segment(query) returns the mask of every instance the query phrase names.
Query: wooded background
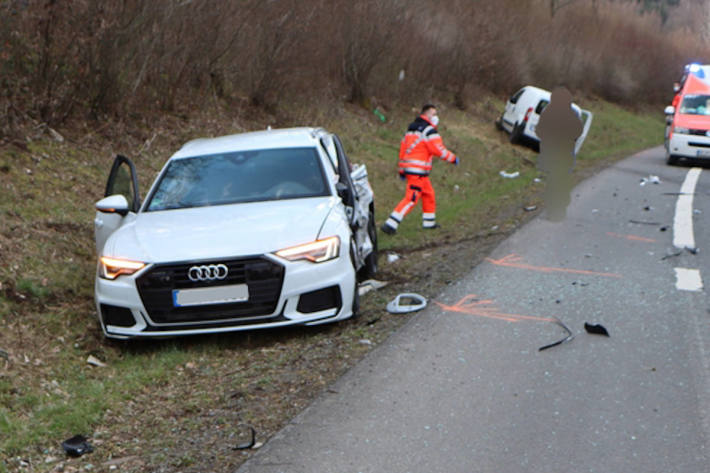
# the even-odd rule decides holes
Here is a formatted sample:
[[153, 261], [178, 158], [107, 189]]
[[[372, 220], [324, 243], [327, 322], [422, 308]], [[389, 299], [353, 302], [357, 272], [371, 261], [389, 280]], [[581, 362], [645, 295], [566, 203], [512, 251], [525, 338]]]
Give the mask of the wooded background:
[[376, 102], [420, 103], [423, 97], [444, 94], [463, 109], [482, 92], [508, 94], [527, 83], [549, 88], [562, 83], [574, 91], [628, 104], [670, 101], [672, 82], [680, 76], [684, 63], [708, 60], [710, 4], [707, 0], [144, 0], [1, 0], [0, 5], [0, 133], [7, 135], [27, 119], [56, 126], [76, 117], [87, 119], [125, 118], [149, 112], [203, 109], [218, 100], [233, 106], [282, 107], [317, 99], [317, 107], [344, 100], [369, 106]]

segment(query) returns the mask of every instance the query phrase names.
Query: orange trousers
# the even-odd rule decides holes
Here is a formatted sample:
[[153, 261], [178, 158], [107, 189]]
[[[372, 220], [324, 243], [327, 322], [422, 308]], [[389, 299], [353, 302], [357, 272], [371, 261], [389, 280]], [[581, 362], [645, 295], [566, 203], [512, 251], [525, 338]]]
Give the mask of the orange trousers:
[[428, 176], [406, 175], [407, 183], [405, 196], [394, 209], [387, 220], [386, 224], [396, 229], [403, 219], [416, 205], [421, 198], [422, 203], [422, 226], [425, 228], [434, 227], [436, 223], [435, 218], [436, 203], [435, 198], [435, 193]]

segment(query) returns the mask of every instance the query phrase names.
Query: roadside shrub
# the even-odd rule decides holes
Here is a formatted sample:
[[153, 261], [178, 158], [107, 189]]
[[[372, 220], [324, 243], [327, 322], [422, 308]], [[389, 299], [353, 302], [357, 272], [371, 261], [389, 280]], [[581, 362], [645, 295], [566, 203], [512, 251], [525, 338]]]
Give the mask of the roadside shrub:
[[[233, 2], [154, 0], [124, 0], [117, 2], [38, 0], [5, 0], [0, 5], [0, 133], [10, 136], [23, 121], [58, 125], [73, 117], [99, 119], [114, 116], [120, 120], [149, 112], [205, 110], [222, 100], [230, 106], [275, 109], [325, 96], [370, 107], [377, 101], [419, 103], [441, 96], [464, 109], [481, 91], [505, 95], [526, 82], [549, 88], [562, 83], [577, 91], [625, 103], [667, 101], [671, 82], [678, 77], [684, 63], [709, 57], [710, 49], [693, 28], [707, 28], [699, 18], [700, 6], [693, 3], [664, 10], [643, 10], [635, 0], [602, 0], [561, 2], [554, 0], [358, 0], [242, 0]], [[693, 23], [689, 28], [677, 19]]]

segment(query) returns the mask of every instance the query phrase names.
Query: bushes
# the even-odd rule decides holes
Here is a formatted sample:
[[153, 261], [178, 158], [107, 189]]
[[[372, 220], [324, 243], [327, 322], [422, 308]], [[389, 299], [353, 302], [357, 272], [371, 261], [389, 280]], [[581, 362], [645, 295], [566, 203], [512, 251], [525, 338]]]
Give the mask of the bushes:
[[[72, 116], [91, 117], [183, 108], [204, 107], [209, 98], [230, 98], [258, 106], [271, 106], [323, 95], [367, 105], [373, 95], [380, 101], [424, 102], [437, 95], [464, 108], [474, 92], [481, 90], [507, 94], [520, 84], [531, 83], [550, 88], [562, 83], [575, 90], [625, 102], [666, 100], [683, 64], [709, 53], [697, 35], [686, 33], [671, 16], [665, 29], [658, 14], [642, 14], [636, 2], [603, 0], [567, 3], [563, 9], [548, 0], [365, 0], [237, 0], [229, 2], [157, 0], [149, 2], [133, 0], [111, 2], [39, 0], [7, 0], [0, 4], [0, 113], [0, 132], [9, 133], [22, 117], [56, 126]], [[403, 80], [398, 79], [400, 69], [406, 71]]]

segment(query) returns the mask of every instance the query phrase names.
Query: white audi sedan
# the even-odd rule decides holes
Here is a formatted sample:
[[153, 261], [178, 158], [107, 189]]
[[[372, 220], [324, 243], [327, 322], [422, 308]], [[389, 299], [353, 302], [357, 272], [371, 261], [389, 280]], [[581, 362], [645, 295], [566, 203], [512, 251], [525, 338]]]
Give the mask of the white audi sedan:
[[312, 325], [347, 319], [358, 310], [357, 276], [370, 276], [377, 270], [377, 246], [373, 195], [364, 165], [351, 165], [337, 136], [319, 128], [295, 128], [254, 132], [188, 142], [168, 160], [143, 201], [140, 197], [135, 169], [130, 159], [118, 155], [110, 172], [104, 198], [96, 203], [95, 233], [98, 256], [95, 296], [98, 319], [105, 335], [111, 338], [159, 337], [277, 327], [298, 324]]

